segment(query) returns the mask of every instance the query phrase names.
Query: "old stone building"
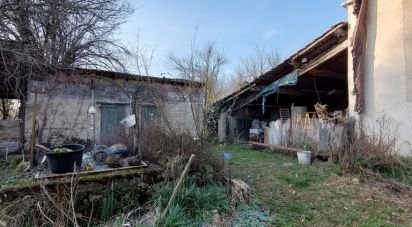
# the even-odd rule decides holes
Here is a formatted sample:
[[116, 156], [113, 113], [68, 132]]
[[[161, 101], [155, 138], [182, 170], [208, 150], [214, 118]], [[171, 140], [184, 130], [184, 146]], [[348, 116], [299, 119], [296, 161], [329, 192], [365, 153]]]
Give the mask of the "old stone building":
[[[151, 128], [160, 126], [165, 130], [172, 130], [176, 132], [189, 134], [196, 138], [196, 121], [200, 120], [202, 115], [202, 84], [188, 80], [143, 76], [99, 70], [74, 69], [76, 70], [67, 70], [52, 74], [32, 77], [27, 81], [27, 90], [25, 96], [21, 101], [23, 113], [21, 118], [22, 126], [21, 134], [24, 138], [21, 143], [26, 143], [28, 148], [33, 137], [37, 143], [52, 144], [75, 141], [84, 143], [109, 145], [117, 143], [133, 144], [134, 134], [138, 131], [142, 133]], [[128, 116], [131, 121], [137, 123], [132, 127], [127, 127], [120, 122]], [[34, 125], [32, 119], [36, 119]]]

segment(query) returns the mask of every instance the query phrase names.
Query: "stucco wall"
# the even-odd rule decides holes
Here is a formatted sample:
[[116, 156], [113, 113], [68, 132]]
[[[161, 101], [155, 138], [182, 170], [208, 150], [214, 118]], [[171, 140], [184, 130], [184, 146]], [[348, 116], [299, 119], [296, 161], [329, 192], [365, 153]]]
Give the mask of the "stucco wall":
[[[406, 20], [405, 15], [412, 15], [412, 7], [405, 7], [405, 3], [410, 2], [410, 0], [369, 0], [367, 24], [368, 30], [364, 92], [364, 112], [359, 116], [353, 112], [355, 97], [349, 92], [349, 110], [351, 115], [357, 117], [362, 123], [365, 129], [370, 130], [377, 130], [378, 125], [377, 122], [385, 116], [392, 121], [393, 126], [399, 124], [398, 135], [398, 148], [401, 155], [411, 155], [412, 129], [412, 101], [408, 101], [408, 90], [412, 93], [412, 83], [407, 83], [408, 74], [410, 76], [410, 70], [407, 74], [407, 64], [412, 64], [411, 62], [407, 63], [407, 59], [411, 59], [410, 52], [406, 50], [411, 47], [411, 43], [406, 43], [407, 40], [411, 40], [411, 33], [405, 33], [412, 25], [412, 20]], [[352, 13], [353, 9], [350, 5], [348, 11], [349, 33], [351, 38], [356, 20]], [[353, 72], [351, 60], [349, 62], [348, 67], [349, 85], [349, 91], [353, 90]], [[349, 59], [353, 58], [349, 50]]]
[[[91, 117], [88, 110], [92, 103], [90, 84], [90, 78], [86, 78], [80, 79], [73, 79], [58, 86], [54, 89], [46, 94], [38, 94], [37, 100], [39, 108], [37, 119], [41, 134], [40, 143], [50, 142], [51, 137], [63, 137], [69, 139], [73, 137], [85, 140], [94, 141]], [[179, 85], [175, 86], [167, 84], [155, 84], [160, 92], [165, 95], [167, 100], [162, 109], [175, 130], [188, 132], [194, 136], [196, 131], [191, 109], [191, 105], [187, 97], [187, 92], [194, 92], [193, 89], [188, 90]], [[131, 109], [129, 105], [130, 100], [124, 92], [112, 83], [106, 80], [94, 79], [95, 83], [95, 98], [96, 106], [95, 123], [96, 143], [100, 143], [101, 109], [101, 103], [125, 104], [126, 108], [126, 116], [130, 113]], [[137, 81], [112, 80], [126, 90], [131, 95], [136, 96], [140, 89], [139, 102], [137, 103], [146, 104], [151, 97], [145, 92], [141, 82]], [[25, 132], [26, 140], [30, 140], [32, 128], [32, 119], [34, 100], [34, 93], [29, 92], [26, 103], [25, 128]], [[55, 83], [47, 79], [45, 80], [33, 80], [29, 82], [29, 88], [49, 88]], [[126, 135], [130, 134], [129, 130], [125, 129]], [[197, 106], [201, 107], [201, 103], [196, 103]]]

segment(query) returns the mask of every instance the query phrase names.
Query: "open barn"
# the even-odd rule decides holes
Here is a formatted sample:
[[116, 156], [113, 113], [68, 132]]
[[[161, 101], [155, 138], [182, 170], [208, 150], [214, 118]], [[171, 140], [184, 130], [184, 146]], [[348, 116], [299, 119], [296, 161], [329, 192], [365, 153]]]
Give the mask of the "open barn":
[[[303, 146], [303, 144], [321, 140], [322, 134], [319, 123], [319, 118], [325, 118], [323, 123], [332, 123], [337, 121], [345, 115], [348, 106], [347, 65], [348, 56], [347, 23], [343, 22], [335, 25], [308, 45], [291, 56], [278, 65], [257, 78], [239, 90], [217, 102], [215, 106], [220, 114], [218, 126], [218, 133], [220, 141], [252, 140], [256, 142], [267, 142], [271, 140], [278, 140], [276, 144], [288, 146]], [[279, 128], [276, 138], [270, 138], [269, 128]], [[325, 116], [320, 116], [319, 111], [324, 111]], [[302, 130], [306, 132], [302, 139]], [[315, 104], [321, 109], [316, 110]], [[268, 131], [265, 136], [265, 127]], [[279, 122], [271, 127], [275, 122]]]

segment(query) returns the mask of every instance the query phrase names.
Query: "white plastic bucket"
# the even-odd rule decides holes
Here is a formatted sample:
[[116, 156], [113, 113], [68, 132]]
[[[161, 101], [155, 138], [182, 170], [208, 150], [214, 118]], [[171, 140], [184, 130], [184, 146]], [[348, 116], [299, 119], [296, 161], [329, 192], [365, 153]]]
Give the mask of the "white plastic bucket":
[[133, 127], [136, 123], [135, 115], [133, 114], [134, 115], [130, 115], [123, 119], [123, 121], [122, 119], [120, 123], [124, 125], [127, 128]]
[[311, 162], [311, 158], [312, 156], [311, 151], [301, 151], [297, 152], [298, 159], [298, 163], [300, 164], [309, 165]]

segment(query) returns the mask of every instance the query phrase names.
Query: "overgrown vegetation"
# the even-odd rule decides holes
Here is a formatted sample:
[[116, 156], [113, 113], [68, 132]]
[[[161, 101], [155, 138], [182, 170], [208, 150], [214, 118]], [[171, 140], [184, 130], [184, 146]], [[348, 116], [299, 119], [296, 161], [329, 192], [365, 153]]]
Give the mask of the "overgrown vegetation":
[[[214, 151], [211, 145], [195, 140], [191, 135], [182, 133], [182, 134], [175, 133], [173, 134], [160, 127], [151, 127], [150, 129], [146, 130], [144, 135], [142, 135], [141, 142], [142, 146], [141, 147], [144, 151], [144, 158], [159, 164], [165, 168], [163, 173], [166, 180], [173, 180], [179, 176], [191, 154], [195, 154], [196, 157], [193, 162], [190, 169], [190, 173], [198, 178], [198, 180], [204, 181], [207, 178], [213, 177], [217, 178], [219, 177], [218, 173], [220, 168], [219, 160]], [[152, 143], [154, 138], [156, 138], [156, 143]]]
[[412, 185], [412, 179], [411, 175], [412, 171], [412, 159], [408, 158], [403, 158], [398, 155], [397, 145], [399, 141], [398, 124], [394, 121], [384, 116], [377, 120], [372, 128], [359, 127], [355, 126], [355, 122], [350, 119], [345, 123], [345, 128], [342, 146], [338, 147], [333, 153], [342, 168], [353, 173], [359, 173], [365, 175], [374, 175], [379, 174], [395, 178], [399, 181]]
[[[228, 212], [229, 208], [229, 202], [224, 188], [221, 184], [211, 182], [201, 185], [196, 182], [196, 177], [191, 176], [185, 180], [184, 184], [177, 195], [173, 204], [163, 220], [158, 223], [161, 226], [179, 226], [200, 225], [211, 222], [213, 211], [216, 210], [220, 214], [224, 214]], [[170, 182], [168, 183], [164, 183], [157, 185], [156, 190], [152, 197], [151, 204], [155, 207], [159, 207], [161, 211], [165, 208], [171, 196], [176, 182]]]
[[359, 175], [346, 175], [340, 165], [327, 162], [316, 162], [308, 166], [298, 165], [295, 157], [283, 155], [266, 150], [257, 151], [249, 148], [245, 145], [230, 145], [222, 149], [232, 152], [231, 168], [233, 176], [244, 180], [256, 190], [257, 197], [262, 207], [275, 214], [277, 224], [281, 226], [340, 226], [344, 225], [355, 226], [380, 226], [409, 225], [412, 217], [412, 196], [410, 191], [399, 190], [386, 182], [374, 181], [363, 182]]
[[22, 158], [19, 156], [9, 156], [9, 158], [6, 162], [6, 160], [0, 160], [0, 186], [5, 184], [18, 182], [24, 178], [25, 177], [21, 175], [24, 170], [24, 165], [26, 162], [22, 163]]

